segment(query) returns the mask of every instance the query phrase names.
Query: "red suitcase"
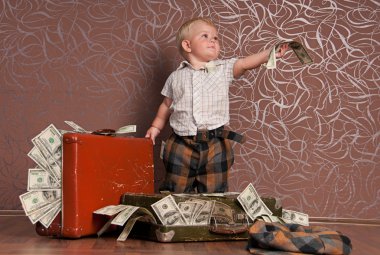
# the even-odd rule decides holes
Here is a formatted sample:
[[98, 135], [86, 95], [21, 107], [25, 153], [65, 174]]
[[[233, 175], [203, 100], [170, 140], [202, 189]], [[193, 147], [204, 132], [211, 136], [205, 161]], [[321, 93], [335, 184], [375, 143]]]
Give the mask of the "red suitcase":
[[73, 238], [96, 234], [99, 229], [106, 223], [104, 218], [93, 214], [93, 211], [102, 207], [113, 204], [119, 204], [121, 195], [127, 192], [154, 194], [154, 180], [153, 147], [150, 139], [105, 136], [88, 134], [69, 133], [63, 135], [62, 148], [62, 211], [48, 228], [37, 222], [36, 231], [39, 235]]

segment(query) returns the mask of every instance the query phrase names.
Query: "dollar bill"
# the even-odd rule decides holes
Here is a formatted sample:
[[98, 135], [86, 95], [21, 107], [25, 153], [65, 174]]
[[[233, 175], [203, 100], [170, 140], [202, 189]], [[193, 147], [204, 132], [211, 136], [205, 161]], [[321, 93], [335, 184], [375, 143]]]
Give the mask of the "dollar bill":
[[51, 154], [47, 148], [42, 144], [41, 140], [37, 138], [32, 138], [32, 142], [38, 150], [40, 155], [42, 155], [45, 163], [46, 161], [46, 166], [45, 170], [49, 171], [53, 177], [57, 180], [61, 179], [62, 164], [61, 163], [62, 159], [61, 146], [57, 149], [57, 153], [55, 155]]
[[267, 63], [263, 64], [267, 69], [275, 69], [276, 67], [276, 63], [277, 59], [276, 58], [276, 54], [281, 46], [285, 44], [288, 44], [289, 46], [293, 51], [301, 63], [302, 64], [309, 64], [313, 63], [313, 61], [301, 43], [294, 41], [291, 41], [287, 42], [281, 42], [272, 47], [272, 49], [269, 55]]
[[276, 67], [276, 47], [273, 47], [268, 58], [267, 64], [266, 62], [264, 65], [267, 69], [275, 69]]
[[251, 182], [245, 189], [237, 198], [240, 203], [247, 214], [250, 218], [254, 221], [257, 216], [264, 215], [271, 215], [273, 214], [261, 199], [258, 194]]
[[26, 215], [29, 215], [37, 211], [61, 198], [61, 192], [60, 188], [55, 190], [39, 191], [30, 191], [21, 195], [20, 196], [20, 200]]
[[49, 168], [48, 164], [44, 158], [44, 157], [36, 146], [34, 146], [29, 152], [28, 154], [27, 154], [29, 158], [30, 158], [41, 168], [47, 171], [55, 178], [52, 172], [50, 171], [53, 171]]
[[36, 211], [29, 215], [28, 216], [29, 220], [34, 224], [37, 222], [51, 210], [55, 205], [59, 205], [61, 209], [61, 201], [60, 199], [42, 208], [41, 209]]
[[61, 210], [62, 207], [60, 201], [39, 220], [42, 225], [46, 228], [48, 228], [56, 217]]
[[303, 45], [298, 42], [294, 41], [288, 43], [289, 47], [291, 47], [293, 51], [296, 55], [302, 64], [309, 64], [313, 63], [313, 61], [303, 46]]
[[128, 237], [131, 231], [137, 220], [141, 219], [145, 216], [137, 216], [128, 221], [123, 230], [117, 239], [117, 241], [125, 241]]
[[201, 193], [200, 196], [207, 197], [225, 197], [232, 196], [240, 194], [239, 192], [226, 192], [222, 193]]
[[61, 134], [56, 127], [52, 124], [49, 125], [49, 126], [34, 138], [31, 140], [37, 140], [41, 143], [43, 147], [45, 147], [54, 158], [58, 158], [59, 159], [61, 158], [61, 154], [62, 136]]
[[96, 210], [92, 213], [97, 214], [105, 215], [109, 216], [113, 216], [117, 214], [122, 211], [128, 207], [127, 205], [109, 205]]
[[307, 214], [291, 210], [282, 209], [282, 219], [287, 223], [294, 223], [299, 224], [305, 226], [309, 226], [309, 217]]
[[121, 134], [132, 133], [136, 132], [136, 125], [129, 125], [121, 127], [114, 133], [118, 134]]
[[206, 225], [210, 224], [211, 214], [213, 210], [215, 203], [215, 201], [213, 200], [208, 200], [210, 201], [206, 201], [206, 202], [201, 208], [198, 213], [194, 216], [193, 225]]
[[196, 196], [198, 197], [192, 197], [185, 202], [188, 202], [195, 203], [195, 206], [193, 214], [191, 217], [189, 224], [193, 225], [197, 223], [195, 221], [196, 219], [196, 218], [200, 213], [203, 207], [206, 205], [207, 201], [207, 200], [197, 198], [200, 196]]
[[215, 201], [215, 202], [211, 215], [211, 217], [214, 217], [217, 223], [230, 224], [234, 223], [234, 210], [228, 205], [218, 201]]
[[28, 191], [35, 190], [44, 190], [57, 189], [61, 187], [60, 183], [45, 170], [37, 168], [33, 168], [28, 170], [28, 180], [27, 189]]
[[128, 220], [132, 215], [135, 212], [140, 208], [135, 206], [129, 206], [129, 205], [115, 217], [111, 223], [111, 224], [123, 226]]
[[168, 195], [160, 200], [151, 205], [151, 206], [159, 219], [163, 225], [186, 225], [186, 220], [179, 208], [174, 199], [171, 195]]
[[193, 220], [197, 207], [198, 204], [194, 202], [181, 202], [177, 204], [179, 205], [178, 206], [186, 220], [187, 225], [188, 224], [191, 224]]
[[66, 124], [74, 129], [74, 131], [81, 133], [91, 133], [91, 132], [86, 130], [77, 124], [72, 121], [64, 121]]

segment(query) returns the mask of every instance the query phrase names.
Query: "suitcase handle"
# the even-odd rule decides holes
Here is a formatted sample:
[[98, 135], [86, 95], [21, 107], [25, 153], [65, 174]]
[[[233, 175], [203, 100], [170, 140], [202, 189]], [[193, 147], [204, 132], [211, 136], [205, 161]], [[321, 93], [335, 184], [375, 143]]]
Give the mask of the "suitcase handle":
[[91, 133], [97, 135], [110, 136], [115, 136], [116, 134], [115, 135], [116, 131], [113, 129], [100, 129], [98, 130], [94, 131]]
[[244, 233], [248, 231], [248, 224], [217, 224], [216, 220], [213, 218], [211, 218], [210, 224], [209, 231], [216, 234], [221, 234], [225, 235], [238, 234]]

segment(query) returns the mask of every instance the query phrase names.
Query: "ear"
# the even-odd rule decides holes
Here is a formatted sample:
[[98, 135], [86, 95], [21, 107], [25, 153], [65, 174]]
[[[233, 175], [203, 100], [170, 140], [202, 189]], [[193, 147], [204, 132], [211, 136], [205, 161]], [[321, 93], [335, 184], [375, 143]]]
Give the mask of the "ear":
[[185, 52], [190, 53], [191, 51], [191, 45], [189, 40], [183, 40], [181, 44], [182, 47]]

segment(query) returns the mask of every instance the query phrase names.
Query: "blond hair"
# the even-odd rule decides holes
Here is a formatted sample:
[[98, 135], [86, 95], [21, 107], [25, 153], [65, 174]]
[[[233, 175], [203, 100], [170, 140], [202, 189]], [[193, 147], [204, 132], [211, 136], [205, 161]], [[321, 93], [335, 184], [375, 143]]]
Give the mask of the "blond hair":
[[176, 37], [176, 41], [178, 49], [180, 52], [182, 56], [184, 56], [184, 52], [182, 46], [182, 42], [188, 34], [190, 30], [192, 24], [193, 24], [198, 21], [200, 21], [204, 22], [209, 25], [217, 29], [215, 25], [211, 20], [211, 19], [204, 17], [198, 17], [191, 19], [182, 24], [177, 33]]

